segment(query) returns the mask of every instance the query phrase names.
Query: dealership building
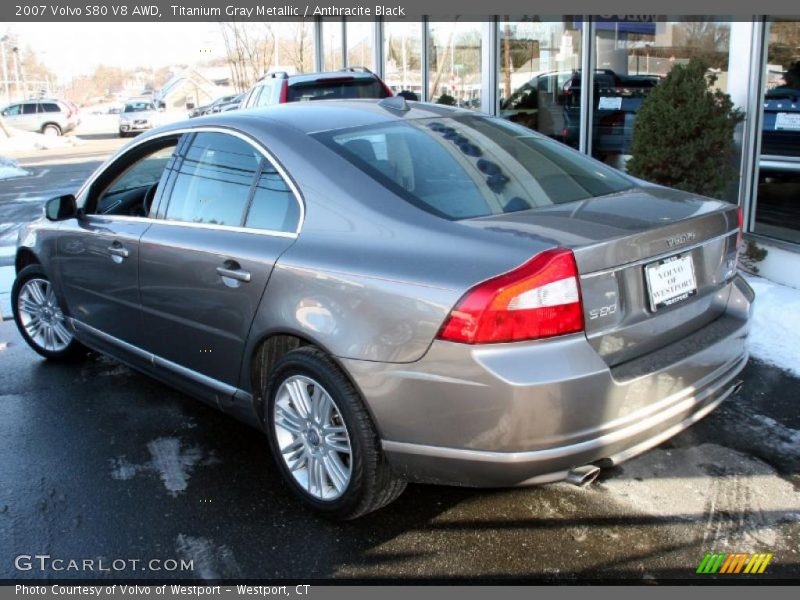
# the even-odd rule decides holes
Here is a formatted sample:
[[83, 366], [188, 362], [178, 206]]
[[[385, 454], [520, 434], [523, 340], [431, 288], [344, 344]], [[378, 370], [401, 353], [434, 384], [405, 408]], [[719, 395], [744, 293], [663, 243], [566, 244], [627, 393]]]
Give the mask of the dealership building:
[[738, 179], [724, 195], [744, 208], [746, 238], [768, 251], [757, 267], [768, 278], [800, 287], [800, 269], [796, 268], [800, 246], [800, 17], [736, 19], [716, 18], [642, 16], [567, 17], [499, 16], [487, 21], [471, 22], [462, 19], [409, 21], [353, 21], [324, 19], [300, 25], [307, 50], [302, 70], [329, 70], [365, 66], [383, 77], [395, 92], [409, 90], [422, 100], [445, 103], [512, 119], [623, 170], [631, 148], [636, 113], [649, 92], [674, 66], [701, 57], [716, 76], [714, 86], [727, 93], [746, 116], [736, 133]]

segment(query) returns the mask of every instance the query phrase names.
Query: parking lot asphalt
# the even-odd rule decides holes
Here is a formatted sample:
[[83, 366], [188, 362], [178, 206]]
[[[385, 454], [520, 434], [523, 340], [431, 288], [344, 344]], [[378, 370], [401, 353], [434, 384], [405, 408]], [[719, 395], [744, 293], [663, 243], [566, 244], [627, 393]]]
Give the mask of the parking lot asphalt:
[[[800, 422], [796, 379], [781, 370], [751, 360], [743, 375], [745, 387], [711, 415], [667, 443], [602, 475], [597, 482], [583, 489], [566, 484], [505, 490], [480, 490], [412, 485], [396, 503], [354, 522], [333, 524], [302, 509], [279, 479], [263, 434], [110, 359], [93, 354], [83, 362], [62, 364], [42, 360], [25, 346], [12, 321], [0, 323], [0, 579], [87, 578], [220, 578], [422, 580], [481, 578], [543, 579], [576, 582], [592, 579], [703, 580], [713, 576], [694, 574], [706, 552], [766, 552], [774, 555], [762, 579], [796, 579], [800, 574]], [[42, 198], [61, 188], [69, 191], [102, 157], [70, 162], [59, 158], [37, 165], [20, 161], [25, 168], [49, 168], [45, 175], [0, 182], [0, 222], [23, 222], [34, 214], [23, 198]], [[16, 568], [15, 558], [39, 553], [67, 561], [125, 561], [122, 570], [96, 571]], [[192, 571], [164, 570], [169, 559], [192, 561]], [[31, 185], [21, 201], [12, 185]]]

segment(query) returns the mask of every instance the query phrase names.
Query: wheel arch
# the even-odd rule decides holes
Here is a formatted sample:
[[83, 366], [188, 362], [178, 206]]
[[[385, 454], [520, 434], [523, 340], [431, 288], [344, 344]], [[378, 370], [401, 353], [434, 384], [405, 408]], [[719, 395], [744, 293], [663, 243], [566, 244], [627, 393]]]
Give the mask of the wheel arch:
[[359, 394], [377, 432], [381, 436], [381, 428], [374, 414], [361, 389], [336, 355], [314, 339], [297, 332], [285, 330], [279, 330], [266, 333], [260, 337], [249, 354], [244, 366], [248, 371], [243, 374], [243, 381], [247, 381], [251, 387], [253, 408], [260, 422], [263, 422], [266, 397], [262, 393], [272, 368], [280, 358], [289, 352], [301, 347], [310, 346], [318, 349], [332, 360]]
[[59, 132], [59, 134], [63, 134], [64, 130], [62, 126], [57, 122], [53, 121], [47, 121], [42, 124], [40, 131], [43, 133], [48, 126], [53, 126], [57, 128]]
[[32, 250], [25, 247], [23, 247], [18, 249], [15, 260], [15, 274], [18, 274], [21, 270], [30, 265], [35, 264], [41, 265], [41, 262]]

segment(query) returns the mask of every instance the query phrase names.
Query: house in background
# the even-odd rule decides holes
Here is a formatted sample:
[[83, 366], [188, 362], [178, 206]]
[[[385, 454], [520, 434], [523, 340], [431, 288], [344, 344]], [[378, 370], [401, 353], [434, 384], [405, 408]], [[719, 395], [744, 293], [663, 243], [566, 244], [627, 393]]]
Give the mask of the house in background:
[[233, 89], [230, 85], [229, 75], [221, 77], [222, 73], [210, 72], [206, 73], [207, 69], [188, 67], [177, 73], [160, 89], [153, 95], [153, 101], [160, 104], [168, 111], [184, 111], [209, 103], [221, 96], [234, 93]]

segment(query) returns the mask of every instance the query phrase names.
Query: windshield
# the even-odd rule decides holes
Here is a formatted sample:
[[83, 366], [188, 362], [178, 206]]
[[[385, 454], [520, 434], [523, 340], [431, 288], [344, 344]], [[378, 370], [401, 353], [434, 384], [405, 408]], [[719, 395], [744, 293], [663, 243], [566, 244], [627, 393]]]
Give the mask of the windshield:
[[144, 102], [138, 102], [136, 103], [130, 103], [125, 105], [124, 109], [124, 113], [137, 112], [156, 110], [152, 104]]
[[508, 213], [566, 203], [619, 192], [633, 187], [633, 182], [623, 174], [579, 154], [560, 143], [503, 120], [471, 116], [412, 120], [318, 133], [315, 137], [386, 187], [423, 210], [452, 220]]

